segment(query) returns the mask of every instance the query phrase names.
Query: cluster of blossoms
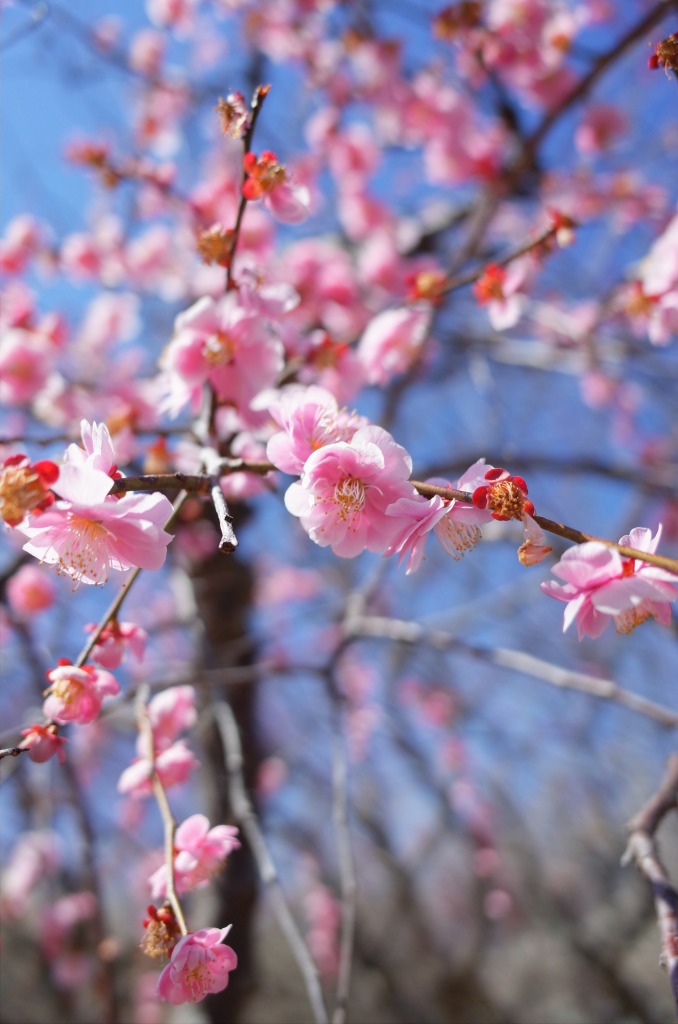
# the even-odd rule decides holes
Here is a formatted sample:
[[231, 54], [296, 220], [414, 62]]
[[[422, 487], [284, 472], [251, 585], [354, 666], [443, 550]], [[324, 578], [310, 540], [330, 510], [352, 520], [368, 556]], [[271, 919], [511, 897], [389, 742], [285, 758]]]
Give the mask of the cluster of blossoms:
[[178, 739], [179, 735], [193, 726], [197, 718], [194, 689], [190, 686], [179, 686], [157, 694], [149, 703], [147, 711], [151, 732], [140, 732], [137, 739], [137, 756], [129, 767], [124, 770], [118, 781], [118, 792], [138, 798], [143, 798], [152, 795], [152, 779], [155, 774], [165, 789], [185, 782], [199, 763], [184, 739]]
[[23, 549], [70, 577], [76, 584], [105, 584], [112, 569], [125, 572], [134, 567], [157, 569], [165, 562], [166, 548], [173, 537], [163, 529], [172, 514], [171, 502], [161, 493], [111, 495], [115, 479], [119, 476], [109, 432], [105, 426], [82, 421], [82, 447], [70, 444], [61, 467], [47, 461], [30, 465], [26, 457], [18, 456], [5, 462], [0, 479], [3, 515], [7, 522], [28, 538]]

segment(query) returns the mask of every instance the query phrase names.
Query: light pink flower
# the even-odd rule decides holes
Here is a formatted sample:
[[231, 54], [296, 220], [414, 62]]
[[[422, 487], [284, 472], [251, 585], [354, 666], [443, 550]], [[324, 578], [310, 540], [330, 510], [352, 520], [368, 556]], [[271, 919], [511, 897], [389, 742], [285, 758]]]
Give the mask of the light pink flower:
[[29, 538], [23, 548], [41, 561], [58, 566], [56, 571], [69, 575], [75, 583], [102, 584], [107, 581], [111, 569], [124, 572], [133, 567], [158, 570], [165, 561], [166, 549], [173, 537], [163, 529], [172, 512], [172, 504], [161, 493], [137, 494], [130, 493], [118, 498], [108, 498], [114, 481], [107, 474], [97, 469], [67, 463], [61, 470], [57, 486], [61, 499], [38, 516], [30, 515], [20, 527], [20, 532]]
[[[678, 598], [678, 577], [660, 568], [637, 559], [625, 558], [616, 550], [596, 541], [591, 541], [568, 549], [553, 569], [554, 573], [566, 582], [562, 585], [552, 581], [542, 582], [541, 589], [547, 595], [567, 603], [564, 615], [563, 632], [575, 621], [580, 641], [586, 635], [596, 638], [600, 636], [612, 618], [619, 633], [628, 633], [652, 616], [663, 625], [668, 625], [671, 617], [670, 602]], [[653, 538], [649, 529], [636, 528], [620, 539], [620, 544], [646, 552], [655, 552], [661, 536], [661, 524]]]
[[55, 350], [44, 337], [35, 332], [16, 327], [5, 332], [0, 341], [0, 401], [12, 405], [29, 405], [41, 389], [45, 386], [54, 362]]
[[[210, 880], [223, 866], [230, 853], [241, 845], [237, 838], [238, 830], [235, 826], [219, 825], [210, 829], [210, 823], [205, 815], [197, 814], [185, 820], [177, 829], [174, 840], [174, 877], [176, 891], [181, 894], [206, 886]], [[153, 899], [158, 900], [166, 896], [167, 874], [167, 864], [162, 864], [149, 880]]]
[[181, 732], [189, 730], [195, 723], [197, 719], [197, 712], [195, 704], [195, 690], [193, 686], [187, 685], [182, 685], [163, 690], [152, 698], [148, 705], [148, 714], [152, 729], [154, 744], [156, 750], [164, 749], [170, 746]]
[[241, 414], [246, 414], [255, 396], [262, 390], [273, 385], [283, 366], [284, 354], [281, 342], [266, 325], [262, 317], [242, 309], [233, 293], [218, 301], [205, 296], [176, 318], [175, 336], [163, 354], [161, 364], [168, 375], [169, 391], [166, 407], [174, 416], [187, 402], [199, 399], [203, 383], [209, 380], [222, 400], [233, 404]]
[[[118, 668], [128, 647], [138, 660], [142, 660], [144, 655], [146, 641], [148, 636], [145, 630], [133, 623], [111, 620], [101, 633], [91, 653], [92, 659], [104, 668], [111, 670]], [[93, 633], [97, 628], [97, 624], [91, 623], [85, 626], [86, 632]]]
[[19, 743], [19, 747], [28, 751], [29, 758], [37, 763], [44, 763], [56, 754], [60, 763], [64, 763], [66, 759], [64, 747], [67, 741], [64, 737], [59, 735], [56, 725], [35, 724], [28, 729], [22, 731], [23, 740]]
[[400, 498], [412, 497], [416, 492], [408, 480], [412, 466], [411, 459], [406, 450], [396, 443], [388, 432], [377, 426], [365, 426], [356, 432], [350, 443], [338, 442], [323, 447], [311, 454], [305, 465], [301, 481], [290, 486], [285, 496], [285, 504], [291, 514], [298, 516], [313, 541], [322, 546], [331, 546], [335, 554], [341, 557], [353, 557], [365, 550], [385, 552], [399, 526], [398, 519], [389, 518], [387, 508]]
[[23, 565], [7, 582], [7, 598], [13, 613], [22, 617], [30, 617], [50, 607], [55, 599], [55, 590], [53, 581], [45, 571], [33, 564]]
[[109, 430], [105, 424], [91, 423], [84, 419], [81, 422], [81, 429], [82, 447], [75, 444], [69, 445], [66, 451], [64, 462], [79, 467], [84, 467], [102, 472], [114, 479], [117, 474], [116, 456]]
[[370, 322], [359, 343], [357, 353], [366, 368], [368, 383], [384, 386], [390, 382], [393, 377], [408, 370], [420, 354], [427, 337], [431, 318], [431, 308], [426, 303], [411, 307], [387, 310], [379, 314]]
[[156, 992], [160, 998], [175, 1005], [187, 1002], [196, 1003], [205, 998], [207, 994], [221, 991], [228, 986], [229, 972], [237, 967], [237, 956], [232, 948], [221, 944], [231, 930], [229, 926], [223, 929], [209, 928], [184, 936], [174, 948], [170, 962], [159, 977]]
[[266, 456], [276, 467], [284, 472], [295, 475], [301, 473], [308, 458], [313, 452], [329, 444], [339, 441], [350, 441], [359, 428], [368, 424], [365, 418], [339, 409], [336, 399], [329, 391], [317, 386], [303, 387], [293, 386], [280, 392], [279, 398], [269, 405], [268, 410], [275, 421], [282, 429], [271, 437], [267, 445]]
[[179, 740], [156, 755], [154, 764], [147, 755], [136, 758], [129, 767], [122, 772], [117, 785], [118, 792], [132, 795], [136, 800], [153, 794], [151, 780], [154, 767], [160, 781], [165, 789], [181, 784], [187, 781], [192, 771], [198, 766], [199, 762], [183, 740]]
[[47, 673], [47, 677], [51, 684], [45, 692], [47, 696], [42, 706], [45, 717], [61, 724], [76, 722], [80, 724], [90, 724], [98, 715], [105, 697], [117, 695], [120, 691], [119, 683], [109, 672], [86, 665], [78, 667], [62, 660], [58, 666]]
[[[437, 494], [428, 500], [417, 493], [415, 497], [402, 497], [388, 508], [387, 515], [397, 517], [401, 524], [398, 532], [386, 550], [384, 555], [399, 554], [399, 564], [407, 557], [406, 575], [413, 574], [419, 567], [423, 557], [425, 541], [429, 532], [433, 530], [443, 549], [454, 558], [458, 559], [475, 545], [480, 537], [479, 524], [490, 522], [492, 517], [490, 513], [463, 502], [447, 500]], [[427, 483], [472, 492], [485, 481], [485, 473], [489, 468], [481, 458], [469, 468], [455, 484], [440, 478], [430, 478]]]

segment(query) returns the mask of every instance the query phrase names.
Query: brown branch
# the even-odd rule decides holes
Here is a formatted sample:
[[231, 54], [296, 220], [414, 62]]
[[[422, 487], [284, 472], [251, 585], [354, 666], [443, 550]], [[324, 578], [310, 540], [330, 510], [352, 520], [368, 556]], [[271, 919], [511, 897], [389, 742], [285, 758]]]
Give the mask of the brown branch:
[[[259, 85], [255, 90], [251, 103], [252, 117], [248, 128], [243, 138], [243, 157], [250, 151], [256, 123], [265, 99], [270, 89], [270, 85]], [[233, 287], [232, 269], [244, 214], [248, 200], [245, 197], [241, 188], [240, 200], [233, 229], [226, 279], [226, 292]], [[242, 185], [244, 185], [246, 176], [243, 166]]]
[[678, 754], [673, 754], [668, 760], [666, 772], [658, 790], [628, 823], [627, 828], [630, 834], [627, 848], [622, 859], [622, 863], [634, 862], [641, 873], [648, 881], [653, 893], [656, 915], [661, 938], [661, 964], [667, 970], [676, 1007], [678, 1013], [678, 892], [671, 882], [659, 856], [655, 834], [664, 817], [673, 810], [678, 809]]

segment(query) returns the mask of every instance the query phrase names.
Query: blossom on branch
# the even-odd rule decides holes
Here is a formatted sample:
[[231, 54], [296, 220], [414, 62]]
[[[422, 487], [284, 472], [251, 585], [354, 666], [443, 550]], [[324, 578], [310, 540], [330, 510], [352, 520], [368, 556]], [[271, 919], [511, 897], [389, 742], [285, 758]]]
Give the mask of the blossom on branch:
[[412, 464], [409, 454], [382, 427], [366, 426], [356, 432], [350, 442], [335, 442], [312, 453], [305, 464], [301, 480], [288, 488], [284, 502], [290, 513], [299, 517], [312, 540], [321, 546], [331, 546], [335, 554], [341, 557], [354, 557], [366, 549], [375, 552], [384, 552], [399, 528], [399, 520], [389, 516], [388, 507], [401, 498], [412, 498], [416, 493], [409, 480]]
[[286, 167], [278, 162], [276, 154], [270, 151], [263, 151], [259, 158], [252, 152], [246, 153], [243, 159], [243, 165], [247, 176], [242, 191], [244, 198], [250, 201], [261, 200], [273, 216], [280, 222], [293, 224], [300, 223], [308, 217], [310, 202], [310, 192], [306, 186], [291, 183]]
[[133, 567], [158, 570], [165, 561], [166, 549], [173, 537], [163, 529], [172, 512], [172, 504], [160, 493], [126, 494], [121, 497], [108, 497], [114, 482], [107, 473], [97, 469], [66, 463], [59, 474], [58, 491], [61, 499], [38, 516], [30, 515], [20, 527], [20, 532], [29, 538], [23, 549], [42, 561], [56, 566], [58, 572], [70, 576], [76, 584], [103, 584], [108, 580], [111, 568], [124, 573]]
[[20, 748], [26, 750], [30, 759], [37, 763], [44, 763], [56, 754], [60, 763], [64, 763], [66, 758], [64, 747], [67, 741], [64, 737], [59, 735], [57, 725], [53, 724], [34, 724], [29, 728], [22, 731], [23, 740], [18, 744]]
[[[579, 640], [587, 635], [593, 638], [599, 638], [612, 618], [618, 632], [627, 634], [652, 616], [663, 625], [668, 625], [671, 617], [670, 603], [678, 597], [678, 577], [660, 568], [637, 559], [623, 557], [617, 550], [597, 541], [590, 541], [567, 550], [552, 571], [564, 581], [563, 585], [550, 580], [541, 584], [542, 592], [565, 603], [563, 632], [576, 622]], [[662, 529], [661, 524], [653, 538], [648, 528], [636, 528], [620, 539], [619, 544], [650, 553], [656, 552]]]
[[[400, 519], [403, 524], [398, 533], [385, 552], [386, 555], [397, 554], [400, 565], [407, 556], [406, 576], [414, 573], [419, 567], [423, 558], [425, 541], [429, 532], [433, 530], [443, 549], [456, 560], [473, 548], [481, 536], [479, 524], [490, 522], [492, 517], [490, 512], [467, 503], [446, 499], [437, 494], [428, 500], [418, 494], [414, 497], [401, 498], [389, 507], [387, 514]], [[430, 478], [427, 483], [443, 487], [451, 487], [462, 490], [473, 491], [485, 480], [486, 465], [484, 459], [480, 459], [469, 468], [455, 484], [441, 478]]]
[[228, 986], [229, 973], [237, 967], [237, 956], [232, 948], [222, 944], [230, 929], [230, 925], [224, 929], [206, 928], [184, 936], [173, 949], [171, 960], [159, 977], [156, 992], [161, 999], [176, 1005], [187, 1002], [198, 1003], [210, 993], [220, 992]]
[[[229, 854], [241, 845], [237, 838], [238, 830], [235, 826], [218, 825], [210, 829], [210, 823], [205, 815], [197, 814], [188, 818], [177, 828], [174, 839], [174, 880], [176, 892], [182, 894], [207, 885], [212, 877], [223, 867]], [[167, 864], [162, 864], [153, 874], [149, 880], [153, 899], [165, 898], [167, 891]]]
[[22, 454], [17, 454], [6, 459], [0, 468], [0, 516], [9, 526], [17, 527], [28, 513], [38, 514], [50, 506], [54, 501], [54, 495], [50, 489], [56, 482], [59, 476], [59, 468], [55, 463], [45, 460], [30, 464], [28, 457]]
[[45, 692], [46, 698], [43, 704], [43, 711], [46, 717], [61, 724], [76, 722], [83, 725], [91, 723], [98, 715], [105, 697], [117, 695], [120, 691], [119, 684], [112, 674], [107, 671], [88, 665], [80, 667], [73, 665], [65, 659], [60, 659], [58, 666], [47, 673], [47, 677], [51, 684]]

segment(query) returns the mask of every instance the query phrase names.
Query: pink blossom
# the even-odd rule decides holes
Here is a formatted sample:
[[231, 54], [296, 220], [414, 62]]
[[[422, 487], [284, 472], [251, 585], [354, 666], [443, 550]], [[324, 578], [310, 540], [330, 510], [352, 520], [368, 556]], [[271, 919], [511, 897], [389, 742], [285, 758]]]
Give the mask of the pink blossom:
[[390, 382], [393, 377], [406, 371], [412, 366], [420, 354], [427, 337], [431, 319], [431, 308], [426, 304], [420, 304], [412, 307], [388, 310], [379, 314], [371, 321], [360, 340], [357, 352], [366, 369], [369, 383], [384, 386]]
[[169, 395], [165, 405], [174, 416], [188, 401], [198, 400], [204, 382], [209, 380], [222, 400], [233, 404], [241, 415], [247, 413], [255, 396], [262, 390], [273, 385], [283, 366], [283, 346], [261, 317], [246, 311], [239, 304], [233, 293], [218, 301], [205, 296], [176, 318], [175, 335], [162, 357], [162, 367], [168, 373]]
[[146, 12], [150, 21], [158, 27], [171, 28], [179, 39], [191, 34], [195, 26], [197, 10], [199, 0], [146, 0]]
[[[458, 559], [475, 545], [480, 537], [479, 524], [491, 521], [491, 514], [470, 504], [454, 500], [450, 501], [438, 495], [427, 500], [418, 494], [412, 497], [402, 497], [388, 508], [386, 514], [397, 518], [401, 524], [397, 533], [385, 551], [386, 555], [399, 554], [399, 564], [407, 557], [406, 575], [414, 573], [419, 567], [423, 558], [425, 541], [429, 532], [433, 530], [443, 549], [454, 558]], [[485, 472], [489, 468], [481, 458], [469, 468], [454, 484], [440, 478], [432, 478], [425, 482], [439, 486], [455, 488], [472, 492], [485, 481]]]
[[14, 218], [7, 226], [4, 236], [0, 241], [0, 271], [6, 274], [21, 274], [44, 243], [43, 230], [38, 222], [31, 215], [23, 214]]
[[278, 469], [290, 474], [300, 474], [308, 458], [314, 451], [337, 441], [349, 441], [360, 427], [368, 424], [365, 418], [340, 409], [334, 396], [324, 388], [313, 386], [307, 388], [292, 386], [280, 392], [278, 399], [268, 405], [269, 412], [275, 421], [282, 429], [271, 437], [267, 445], [266, 453], [268, 458]]
[[[223, 866], [230, 853], [241, 846], [237, 838], [238, 830], [235, 826], [219, 825], [210, 829], [210, 823], [205, 815], [197, 814], [185, 820], [177, 829], [174, 840], [174, 875], [176, 891], [181, 894], [206, 886], [210, 880]], [[163, 864], [149, 879], [153, 899], [157, 900], [166, 897], [167, 865]]]
[[39, 567], [33, 564], [28, 564], [22, 566], [7, 582], [7, 598], [13, 613], [21, 617], [30, 617], [50, 607], [55, 599], [55, 591], [53, 582], [47, 574]]
[[111, 568], [124, 573], [134, 566], [148, 569], [159, 569], [165, 561], [166, 549], [173, 537], [163, 529], [172, 513], [172, 504], [160, 493], [138, 494], [128, 493], [119, 498], [108, 498], [114, 482], [104, 471], [67, 462], [61, 470], [57, 487], [61, 498], [39, 516], [31, 515], [20, 526], [20, 532], [29, 538], [23, 548], [41, 561], [56, 565], [59, 572], [70, 576], [76, 584], [102, 584], [107, 581]]
[[12, 405], [29, 405], [45, 385], [54, 363], [54, 348], [46, 343], [45, 337], [34, 332], [16, 327], [5, 332], [0, 341], [0, 401]]
[[575, 143], [579, 152], [585, 155], [594, 155], [609, 149], [612, 144], [627, 128], [627, 119], [617, 107], [607, 104], [599, 104], [588, 107], [575, 134]]
[[209, 928], [190, 933], [179, 940], [172, 953], [171, 960], [158, 979], [156, 992], [160, 998], [175, 1005], [187, 1002], [196, 1003], [205, 998], [207, 994], [221, 991], [228, 986], [229, 972], [237, 967], [237, 956], [232, 948], [221, 944], [228, 934], [231, 926], [221, 929]]
[[152, 698], [148, 706], [148, 714], [152, 729], [154, 743], [156, 750], [166, 748], [171, 745], [181, 732], [189, 730], [195, 723], [197, 719], [197, 712], [195, 704], [195, 688], [189, 685], [182, 685], [163, 690]]
[[243, 196], [252, 202], [261, 199], [271, 214], [282, 223], [296, 224], [306, 219], [309, 213], [310, 201], [310, 193], [306, 185], [293, 184], [285, 167], [279, 163], [276, 155], [270, 151], [264, 151], [259, 158], [252, 151], [244, 155], [243, 162], [247, 177], [243, 186]]
[[47, 830], [26, 832], [21, 835], [13, 848], [12, 853], [2, 872], [1, 898], [3, 915], [16, 918], [25, 912], [29, 900], [41, 881], [53, 877], [59, 868], [59, 840], [56, 833]]
[[[564, 615], [563, 632], [575, 621], [580, 641], [585, 636], [600, 637], [612, 618], [619, 633], [628, 633], [652, 616], [663, 625], [668, 625], [671, 617], [670, 602], [678, 598], [678, 578], [667, 571], [637, 559], [623, 557], [617, 550], [596, 541], [590, 541], [567, 550], [552, 571], [567, 582], [561, 585], [550, 580], [541, 584], [542, 592], [567, 604]], [[652, 553], [656, 551], [662, 531], [661, 524], [653, 538], [648, 528], [636, 528], [619, 540], [621, 545]]]
[[82, 447], [72, 444], [68, 446], [64, 460], [65, 464], [97, 470], [113, 478], [120, 475], [117, 471], [116, 456], [109, 430], [105, 424], [91, 423], [84, 419], [80, 423], [81, 431]]
[[152, 781], [153, 767], [161, 783], [165, 789], [185, 783], [199, 762], [183, 740], [179, 740], [157, 754], [154, 762], [146, 755], [136, 758], [129, 767], [122, 772], [117, 785], [118, 792], [130, 795], [137, 799], [152, 795]]
[[59, 735], [56, 725], [33, 724], [30, 728], [22, 730], [23, 739], [19, 745], [19, 747], [28, 751], [29, 758], [37, 763], [44, 763], [56, 754], [60, 763], [64, 763], [66, 759], [64, 747], [67, 741], [64, 737]]
[[120, 691], [119, 683], [109, 672], [89, 665], [78, 667], [62, 660], [58, 666], [47, 673], [47, 677], [51, 684], [45, 692], [47, 696], [42, 706], [45, 717], [61, 724], [76, 722], [80, 724], [89, 724], [99, 715], [104, 697], [117, 695]]
[[130, 45], [129, 56], [129, 63], [131, 68], [150, 77], [157, 77], [161, 69], [165, 54], [166, 45], [165, 36], [160, 32], [153, 29], [143, 29], [135, 33]]
[[[91, 653], [92, 659], [106, 669], [113, 670], [119, 667], [128, 648], [138, 660], [142, 660], [144, 655], [146, 641], [148, 636], [145, 630], [133, 623], [111, 620], [101, 633]], [[84, 626], [87, 632], [93, 632], [98, 628], [96, 624], [91, 623]]]
[[498, 331], [505, 330], [515, 325], [522, 315], [525, 299], [523, 288], [527, 281], [529, 262], [525, 259], [516, 259], [507, 268], [496, 264], [489, 264], [482, 275], [473, 286], [473, 292], [480, 305], [486, 305], [489, 318], [493, 328]]
[[365, 550], [384, 552], [398, 528], [399, 520], [389, 517], [387, 508], [400, 498], [412, 497], [416, 492], [408, 480], [412, 466], [410, 457], [406, 450], [396, 443], [388, 432], [377, 426], [368, 426], [359, 428], [350, 442], [336, 442], [313, 452], [307, 461], [300, 482], [292, 484], [285, 495], [285, 504], [291, 514], [298, 516], [313, 541], [322, 546], [331, 546], [334, 553], [342, 557], [353, 557]]

